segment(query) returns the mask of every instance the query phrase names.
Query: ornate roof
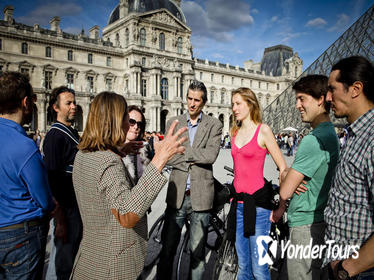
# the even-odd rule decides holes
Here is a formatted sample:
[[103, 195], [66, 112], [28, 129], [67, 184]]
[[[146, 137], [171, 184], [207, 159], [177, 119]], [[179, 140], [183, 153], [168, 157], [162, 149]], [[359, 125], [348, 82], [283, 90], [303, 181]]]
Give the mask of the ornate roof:
[[[180, 7], [171, 0], [128, 0], [128, 14], [133, 13], [143, 13], [164, 8], [171, 12], [177, 18], [184, 23], [186, 23], [185, 17]], [[118, 20], [119, 20], [119, 4], [113, 10], [110, 16], [108, 21], [108, 25]]]

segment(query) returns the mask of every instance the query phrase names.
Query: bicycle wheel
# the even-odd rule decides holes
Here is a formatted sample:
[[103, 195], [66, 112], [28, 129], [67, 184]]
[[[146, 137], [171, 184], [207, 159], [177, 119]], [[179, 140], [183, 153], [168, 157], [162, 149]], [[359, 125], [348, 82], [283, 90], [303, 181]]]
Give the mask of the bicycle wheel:
[[144, 268], [147, 269], [153, 266], [158, 258], [160, 254], [162, 248], [162, 244], [161, 235], [164, 223], [165, 215], [166, 214], [162, 214], [156, 221], [153, 225], [149, 233], [149, 237], [147, 251], [147, 255], [146, 255]]
[[185, 235], [184, 233], [184, 238], [178, 253], [178, 260], [176, 270], [176, 279], [178, 280], [189, 279], [190, 267], [190, 252], [188, 244], [189, 242], [189, 231], [186, 231]]
[[235, 244], [231, 242], [226, 239], [226, 234], [225, 234], [220, 248], [218, 252], [217, 258], [214, 267], [212, 280], [234, 280], [236, 277], [238, 269], [238, 260], [235, 248]]

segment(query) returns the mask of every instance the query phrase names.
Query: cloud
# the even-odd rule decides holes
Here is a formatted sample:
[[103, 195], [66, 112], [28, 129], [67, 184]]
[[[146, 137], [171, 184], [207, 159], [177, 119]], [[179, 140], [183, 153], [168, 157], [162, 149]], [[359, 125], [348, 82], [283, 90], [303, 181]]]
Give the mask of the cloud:
[[293, 32], [295, 33], [290, 32], [287, 32], [283, 33], [278, 34], [280, 35], [284, 38], [281, 39], [281, 43], [283, 43], [288, 44], [291, 39], [297, 38], [303, 35], [305, 35], [308, 33], [304, 32]]
[[193, 32], [193, 36], [199, 36], [212, 38], [218, 41], [223, 42], [231, 41], [234, 37], [230, 32], [237, 30], [244, 26], [252, 25], [254, 21], [252, 16], [250, 14], [250, 6], [241, 0], [233, 0], [229, 1], [223, 0], [207, 0], [205, 4], [205, 9], [196, 2], [188, 1], [182, 1], [182, 9], [187, 19], [187, 23]]
[[82, 11], [82, 7], [74, 3], [48, 3], [42, 5], [31, 11], [27, 15], [17, 18], [17, 21], [30, 25], [37, 23], [41, 25], [48, 25], [50, 20], [55, 16], [63, 17], [66, 16], [71, 16], [78, 15]]
[[218, 53], [214, 53], [211, 55], [215, 58], [216, 58], [220, 59], [225, 57], [221, 54], [219, 53]]
[[338, 15], [338, 19], [335, 25], [328, 29], [329, 32], [345, 30], [350, 21], [350, 17], [347, 15], [343, 13]]
[[258, 14], [259, 12], [259, 10], [257, 9], [253, 9], [251, 10], [252, 14]]
[[276, 22], [278, 20], [278, 16], [274, 16], [271, 18], [271, 22]]
[[308, 21], [306, 24], [307, 27], [315, 27], [320, 28], [327, 24], [327, 22], [323, 19], [319, 17]]

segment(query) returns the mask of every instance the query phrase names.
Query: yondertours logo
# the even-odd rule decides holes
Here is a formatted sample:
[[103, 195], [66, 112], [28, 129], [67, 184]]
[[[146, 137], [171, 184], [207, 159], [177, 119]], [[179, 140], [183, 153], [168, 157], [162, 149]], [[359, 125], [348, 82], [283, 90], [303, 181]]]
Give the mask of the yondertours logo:
[[[278, 241], [274, 240], [269, 236], [259, 236], [256, 240], [258, 250], [259, 258], [259, 265], [263, 265], [266, 264], [270, 265], [274, 264], [272, 256], [275, 258], [279, 249], [281, 250], [280, 256], [282, 259], [286, 257], [289, 259], [297, 258], [302, 259], [320, 259], [326, 254], [327, 258], [340, 259], [345, 259], [351, 256], [355, 259], [357, 259], [359, 255], [358, 251], [360, 246], [356, 245], [343, 245], [333, 244], [336, 242], [333, 240], [328, 240], [325, 245], [313, 245], [313, 239], [311, 238], [308, 245], [297, 245], [291, 244], [289, 240], [287, 242], [283, 240], [278, 245]], [[269, 248], [266, 250], [265, 246]], [[270, 251], [271, 255], [268, 255]]]

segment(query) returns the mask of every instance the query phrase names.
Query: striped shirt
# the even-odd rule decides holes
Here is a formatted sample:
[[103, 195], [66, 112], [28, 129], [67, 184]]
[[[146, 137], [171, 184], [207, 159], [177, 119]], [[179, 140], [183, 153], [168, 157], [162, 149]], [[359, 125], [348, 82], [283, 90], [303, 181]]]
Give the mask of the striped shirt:
[[[371, 109], [359, 118], [348, 127], [348, 137], [346, 142], [340, 153], [340, 157], [336, 169], [336, 171], [330, 191], [327, 206], [324, 213], [327, 226], [325, 240], [333, 240], [338, 245], [342, 246], [355, 245], [362, 246], [370, 237], [374, 232], [374, 162], [374, 109]], [[347, 256], [333, 256], [326, 256], [325, 263], [335, 260], [347, 258]]]

